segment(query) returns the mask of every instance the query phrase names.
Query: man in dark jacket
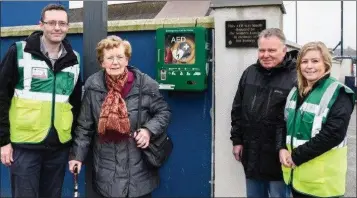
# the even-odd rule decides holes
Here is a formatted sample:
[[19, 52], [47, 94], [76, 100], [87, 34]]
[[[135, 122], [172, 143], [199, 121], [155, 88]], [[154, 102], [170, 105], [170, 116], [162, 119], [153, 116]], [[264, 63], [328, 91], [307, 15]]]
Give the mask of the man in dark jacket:
[[45, 7], [41, 14], [41, 20], [39, 25], [42, 31], [36, 31], [23, 41], [17, 42], [11, 46], [0, 65], [0, 134], [1, 162], [10, 168], [12, 193], [12, 197], [61, 197], [62, 187], [71, 141], [71, 129], [78, 113], [81, 97], [81, 82], [79, 78], [79, 62], [78, 53], [74, 51], [65, 37], [68, 30], [68, 16], [65, 8], [61, 5], [52, 4]]
[[233, 102], [231, 114], [231, 139], [233, 143], [233, 152], [235, 159], [242, 162], [246, 177], [247, 197], [285, 197], [289, 195], [289, 191], [282, 179], [282, 173], [278, 150], [276, 147], [276, 135], [286, 132], [283, 111], [287, 96], [296, 81], [296, 63], [297, 51], [287, 52], [287, 48], [285, 44], [285, 37], [282, 31], [276, 28], [271, 28], [261, 32], [258, 39], [258, 62], [248, 67], [243, 73]]

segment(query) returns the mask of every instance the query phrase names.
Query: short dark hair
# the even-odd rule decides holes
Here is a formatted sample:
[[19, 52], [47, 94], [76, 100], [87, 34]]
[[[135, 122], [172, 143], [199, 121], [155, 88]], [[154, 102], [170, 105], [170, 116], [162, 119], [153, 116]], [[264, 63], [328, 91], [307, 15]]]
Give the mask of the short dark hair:
[[58, 10], [66, 12], [67, 16], [67, 20], [69, 23], [68, 19], [69, 20], [68, 14], [66, 9], [63, 5], [59, 4], [50, 4], [48, 5], [42, 9], [41, 15], [41, 19], [42, 23], [44, 20], [44, 16], [46, 11], [54, 10]]

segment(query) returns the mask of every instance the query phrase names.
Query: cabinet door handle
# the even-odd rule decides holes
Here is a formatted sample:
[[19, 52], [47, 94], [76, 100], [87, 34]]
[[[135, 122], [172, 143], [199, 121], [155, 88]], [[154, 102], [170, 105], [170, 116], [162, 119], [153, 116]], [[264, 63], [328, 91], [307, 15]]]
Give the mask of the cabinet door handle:
[[162, 50], [158, 49], [157, 52], [157, 61], [159, 64], [160, 60], [160, 51]]

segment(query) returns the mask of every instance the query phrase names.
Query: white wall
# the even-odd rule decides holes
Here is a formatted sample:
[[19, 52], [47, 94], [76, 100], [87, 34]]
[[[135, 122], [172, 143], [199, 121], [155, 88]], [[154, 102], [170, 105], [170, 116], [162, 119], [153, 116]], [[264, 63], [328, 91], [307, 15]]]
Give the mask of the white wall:
[[251, 20], [266, 19], [266, 27], [270, 28], [274, 27], [281, 28], [282, 22], [282, 13], [279, 6], [254, 7], [220, 8], [216, 8], [212, 14], [214, 18], [215, 38], [215, 151], [215, 178], [214, 185], [215, 197], [242, 197], [246, 196], [245, 179], [244, 172], [241, 164], [234, 159], [232, 152], [232, 144], [230, 140], [230, 114], [232, 102], [242, 73], [248, 66], [256, 62], [257, 58], [257, 48], [225, 48], [225, 20]]
[[345, 76], [342, 77], [341, 72], [341, 61], [334, 60], [332, 61], [331, 76], [333, 77], [340, 81], [340, 82], [344, 83], [344, 80]]
[[346, 76], [350, 76], [353, 75], [351, 72], [352, 59], [342, 59], [340, 73], [340, 81], [344, 83], [345, 79]]

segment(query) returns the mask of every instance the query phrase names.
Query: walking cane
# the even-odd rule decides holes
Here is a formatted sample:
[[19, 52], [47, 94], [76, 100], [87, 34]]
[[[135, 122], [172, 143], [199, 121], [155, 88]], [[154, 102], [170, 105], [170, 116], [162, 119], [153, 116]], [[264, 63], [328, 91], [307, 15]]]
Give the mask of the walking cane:
[[74, 197], [79, 197], [78, 186], [78, 167], [76, 164], [74, 167]]

